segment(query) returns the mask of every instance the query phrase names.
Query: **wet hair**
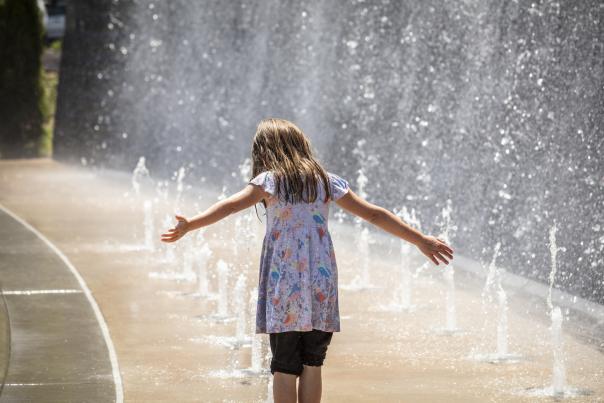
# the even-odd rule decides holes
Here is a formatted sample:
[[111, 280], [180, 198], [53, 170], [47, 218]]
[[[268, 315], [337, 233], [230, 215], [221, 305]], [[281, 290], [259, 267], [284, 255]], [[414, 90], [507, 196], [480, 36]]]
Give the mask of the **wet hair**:
[[[315, 202], [318, 196], [318, 184], [321, 180], [325, 190], [325, 203], [332, 197], [331, 193], [327, 173], [313, 155], [310, 142], [301, 129], [291, 122], [283, 119], [269, 118], [262, 120], [257, 127], [252, 146], [252, 178], [265, 171], [270, 171], [274, 174], [276, 195], [279, 199], [294, 204], [303, 202], [310, 203]], [[266, 206], [264, 199], [262, 203]]]

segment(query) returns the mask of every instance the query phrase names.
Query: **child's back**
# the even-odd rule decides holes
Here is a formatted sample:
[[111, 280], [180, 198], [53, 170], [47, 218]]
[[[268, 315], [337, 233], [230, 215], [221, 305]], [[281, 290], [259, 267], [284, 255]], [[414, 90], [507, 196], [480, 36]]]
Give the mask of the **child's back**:
[[266, 200], [266, 212], [267, 226], [261, 255], [256, 328], [256, 333], [277, 333], [289, 331], [309, 331], [316, 329], [331, 332], [340, 332], [338, 297], [337, 267], [331, 238], [328, 229], [329, 201], [336, 201], [348, 191], [348, 183], [337, 175], [328, 173], [331, 199], [326, 202], [323, 182], [317, 181], [317, 196], [314, 202], [289, 203], [276, 196], [276, 181], [272, 171], [264, 171], [249, 182], [259, 186], [270, 195]]
[[[161, 235], [164, 242], [174, 242], [190, 231], [212, 224], [231, 214], [264, 201], [267, 212], [267, 229], [263, 244], [259, 279], [256, 333], [268, 333], [272, 352], [271, 373], [275, 374], [274, 391], [275, 401], [296, 401], [296, 376], [300, 377], [298, 392], [302, 401], [321, 401], [321, 368], [334, 331], [340, 332], [337, 271], [335, 256], [327, 222], [329, 210], [329, 201], [337, 201], [340, 207], [398, 237], [412, 243], [435, 264], [446, 263], [453, 258], [453, 250], [441, 240], [425, 235], [409, 226], [388, 210], [367, 202], [348, 189], [348, 182], [337, 176], [326, 172], [312, 155], [310, 143], [301, 130], [291, 122], [280, 119], [264, 119], [258, 126], [252, 145], [252, 172], [256, 175], [243, 190], [215, 204], [190, 220], [177, 215], [178, 225]], [[328, 191], [330, 200], [325, 197]]]

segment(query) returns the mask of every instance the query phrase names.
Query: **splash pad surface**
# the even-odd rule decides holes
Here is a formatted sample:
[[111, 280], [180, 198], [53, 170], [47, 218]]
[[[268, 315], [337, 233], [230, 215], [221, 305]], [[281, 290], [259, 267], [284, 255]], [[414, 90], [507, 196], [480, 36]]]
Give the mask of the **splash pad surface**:
[[[0, 161], [0, 202], [51, 240], [71, 261], [86, 282], [105, 319], [116, 353], [122, 378], [125, 401], [266, 401], [269, 380], [265, 371], [255, 371], [250, 343], [228, 343], [236, 334], [237, 318], [214, 319], [219, 297], [200, 297], [194, 277], [182, 270], [187, 239], [171, 245], [159, 245], [164, 216], [174, 214], [173, 201], [159, 197], [152, 190], [142, 188], [140, 196], [134, 195], [128, 174], [69, 166], [50, 160]], [[498, 304], [483, 308], [481, 301], [482, 280], [456, 269], [456, 332], [439, 332], [446, 324], [447, 283], [440, 267], [426, 267], [412, 281], [412, 311], [398, 308], [394, 285], [400, 246], [393, 241], [392, 246], [371, 244], [371, 289], [340, 289], [341, 332], [334, 335], [323, 370], [323, 401], [397, 401], [522, 402], [547, 401], [552, 375], [552, 354], [549, 319], [545, 301], [508, 290], [508, 350], [520, 358], [512, 360], [496, 359]], [[604, 401], [604, 358], [601, 331], [564, 310], [563, 339], [569, 401]], [[257, 269], [264, 224], [253, 220], [255, 235], [236, 245], [236, 220], [248, 210], [207, 229], [203, 236], [213, 253], [208, 260], [208, 286], [211, 293], [218, 292], [217, 262], [221, 259], [229, 264], [228, 291], [232, 291], [241, 272], [247, 275], [245, 302], [257, 281]], [[341, 284], [349, 284], [359, 275], [358, 256], [348, 233], [335, 224], [332, 228]], [[198, 191], [202, 198], [198, 200], [185, 192], [181, 205], [184, 215], [193, 215], [216, 199], [217, 191]], [[146, 200], [152, 200], [153, 226], [157, 241], [150, 248], [144, 234]], [[266, 335], [261, 335], [261, 363], [266, 366]], [[423, 263], [417, 255], [409, 260], [412, 274]], [[68, 294], [56, 298], [74, 298]], [[78, 330], [65, 328], [65, 333]]]

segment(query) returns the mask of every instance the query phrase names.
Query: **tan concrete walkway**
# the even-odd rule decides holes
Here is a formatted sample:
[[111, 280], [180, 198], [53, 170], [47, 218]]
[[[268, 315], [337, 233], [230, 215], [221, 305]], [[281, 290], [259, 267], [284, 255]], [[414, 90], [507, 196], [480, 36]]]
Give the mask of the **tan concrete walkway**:
[[[219, 378], [216, 371], [250, 366], [250, 348], [232, 350], [211, 343], [204, 336], [234, 336], [235, 323], [219, 324], [198, 317], [215, 312], [216, 301], [193, 298], [190, 294], [197, 288], [194, 283], [162, 279], [149, 273], [167, 273], [180, 270], [180, 256], [185, 245], [174, 246], [177, 258], [165, 262], [165, 244], [156, 253], [143, 250], [143, 201], [133, 196], [129, 176], [110, 172], [101, 175], [88, 169], [71, 167], [49, 160], [0, 161], [0, 202], [40, 231], [62, 250], [85, 279], [106, 320], [115, 347], [127, 402], [255, 402], [264, 401], [267, 394], [267, 377]], [[371, 279], [377, 288], [363, 291], [340, 290], [342, 331], [334, 336], [324, 368], [324, 402], [533, 402], [541, 399], [526, 395], [526, 389], [550, 385], [552, 358], [547, 316], [540, 311], [539, 302], [510, 293], [509, 329], [510, 350], [523, 356], [523, 360], [513, 364], [493, 364], [473, 361], [468, 358], [471, 351], [490, 352], [495, 349], [495, 325], [492, 321], [485, 324], [480, 303], [481, 282], [458, 275], [456, 297], [458, 322], [463, 332], [453, 336], [440, 335], [433, 329], [444, 324], [444, 286], [438, 269], [427, 269], [414, 284], [414, 301], [418, 307], [413, 313], [383, 311], [381, 307], [391, 302], [396, 268], [383, 255], [372, 255]], [[579, 396], [571, 401], [604, 401], [604, 354], [592, 342], [571, 335], [572, 322], [565, 322], [565, 348], [568, 384], [591, 391], [590, 396]], [[234, 265], [229, 289], [240, 272], [247, 273], [248, 289], [256, 285], [261, 237], [257, 237], [242, 256], [233, 254], [233, 225], [235, 216], [205, 232], [213, 251], [211, 268], [219, 257]], [[359, 257], [341, 234], [334, 234], [341, 285], [349, 283], [357, 272]], [[156, 229], [164, 229], [159, 223], [166, 214], [173, 214], [173, 205], [162, 201], [160, 197], [154, 205]], [[107, 367], [90, 358], [89, 369], [94, 369], [100, 378], [107, 380]], [[31, 303], [24, 306], [44, 321], [46, 304]], [[26, 365], [19, 382], [36, 379], [36, 367]], [[185, 197], [183, 213], [189, 216], [197, 212], [190, 194]], [[89, 336], [88, 349], [94, 351], [99, 345], [99, 340]], [[41, 278], [40, 286], [54, 288], [60, 285]], [[86, 317], [90, 313], [74, 308], [73, 315]], [[214, 200], [207, 193], [198, 208]], [[64, 326], [72, 333], [80, 332], [79, 326]], [[142, 198], [156, 198], [154, 191], [147, 191]], [[73, 365], [74, 357], [64, 356], [63, 360]], [[488, 310], [487, 317], [496, 317], [496, 310]], [[53, 326], [50, 318], [40, 328]], [[216, 289], [216, 279], [212, 277], [210, 287]], [[59, 297], [78, 299], [80, 294]], [[395, 245], [390, 254], [399, 252]], [[14, 342], [25, 337], [22, 333]]]

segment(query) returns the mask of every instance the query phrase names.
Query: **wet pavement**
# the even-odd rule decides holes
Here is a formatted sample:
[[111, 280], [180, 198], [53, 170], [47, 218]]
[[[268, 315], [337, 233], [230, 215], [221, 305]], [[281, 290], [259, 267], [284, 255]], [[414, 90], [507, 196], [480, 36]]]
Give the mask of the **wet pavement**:
[[3, 302], [0, 330], [2, 349], [2, 368], [7, 368], [3, 381], [1, 402], [46, 401], [77, 401], [106, 402], [115, 398], [115, 387], [106, 345], [97, 320], [86, 296], [70, 269], [46, 243], [5, 211], [0, 209], [0, 259], [1, 287]]
[[[266, 400], [269, 386], [267, 375], [242, 375], [237, 370], [251, 367], [250, 347], [231, 349], [215, 342], [235, 335], [235, 322], [219, 323], [210, 319], [216, 308], [216, 300], [196, 296], [197, 284], [170, 276], [182, 271], [182, 252], [192, 244], [184, 239], [171, 247], [174, 254], [171, 258], [167, 246], [157, 243], [165, 216], [174, 214], [174, 204], [148, 189], [140, 197], [133, 194], [129, 174], [110, 171], [101, 172], [45, 160], [0, 161], [0, 204], [15, 214], [23, 223], [4, 213], [0, 214], [0, 274], [8, 316], [0, 308], [0, 369], [9, 366], [0, 401], [114, 401], [122, 398], [128, 402], [258, 402]], [[495, 345], [497, 307], [480, 308], [481, 281], [460, 273], [456, 277], [457, 322], [462, 331], [450, 336], [439, 331], [445, 320], [445, 283], [438, 268], [428, 268], [413, 281], [414, 312], [393, 312], [389, 306], [396, 296], [393, 292], [398, 244], [371, 256], [371, 280], [376, 287], [357, 291], [345, 288], [358, 273], [358, 259], [347, 232], [334, 225], [332, 232], [338, 261], [342, 331], [335, 334], [323, 368], [324, 402], [489, 402], [535, 402], [530, 390], [550, 385], [552, 360], [548, 318], [535, 300], [509, 291], [509, 350], [523, 357], [516, 363], [494, 364], [470, 359], [470, 352], [493, 352]], [[206, 230], [205, 237], [213, 252], [210, 264], [210, 290], [216, 291], [215, 263], [220, 258], [230, 263], [229, 290], [241, 272], [248, 276], [246, 295], [256, 283], [263, 224], [256, 223], [256, 237], [235, 247], [235, 221], [240, 214]], [[604, 355], [596, 345], [565, 330], [564, 344], [568, 384], [591, 391], [588, 396], [577, 396], [569, 401], [604, 401]], [[144, 200], [153, 200], [155, 251], [147, 250], [144, 243]], [[200, 201], [185, 194], [182, 214], [192, 215], [216, 199], [215, 191], [206, 191]], [[90, 290], [91, 302], [80, 282], [57, 252], [64, 255]], [[26, 228], [28, 224], [56, 246], [56, 251]], [[115, 363], [111, 359], [109, 344], [115, 347]], [[563, 328], [572, 329], [572, 314]], [[93, 308], [97, 303], [102, 322]], [[49, 291], [27, 294], [26, 290]]]

